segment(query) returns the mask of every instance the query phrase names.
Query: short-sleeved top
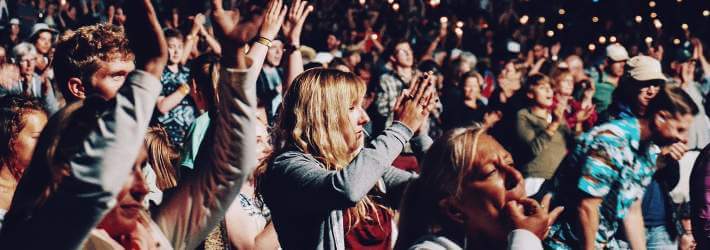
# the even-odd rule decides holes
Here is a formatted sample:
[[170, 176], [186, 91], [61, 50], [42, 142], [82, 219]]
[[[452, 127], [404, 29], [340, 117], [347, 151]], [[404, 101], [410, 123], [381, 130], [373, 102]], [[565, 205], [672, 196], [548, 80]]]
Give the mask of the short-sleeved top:
[[[609, 248], [615, 249], [617, 245], [614, 236], [619, 229], [633, 202], [642, 197], [645, 189], [649, 185], [656, 170], [656, 159], [660, 150], [657, 146], [650, 143], [645, 146], [641, 144], [639, 122], [634, 116], [624, 115], [618, 119], [599, 126], [584, 134], [578, 138], [578, 144], [573, 153], [567, 158], [563, 164], [564, 169], [555, 176], [554, 182], [557, 190], [576, 190], [576, 192], [566, 192], [560, 191], [555, 198], [556, 202], [569, 208], [577, 207], [581, 195], [602, 198], [602, 203], [599, 209], [599, 226], [596, 237], [596, 247], [605, 249]], [[582, 229], [575, 212], [569, 212], [561, 218], [552, 226], [549, 236], [545, 241], [546, 249], [575, 249], [581, 237]]]
[[[194, 101], [191, 96], [188, 95], [183, 98], [178, 105], [173, 108], [166, 114], [158, 117], [158, 122], [164, 127], [170, 138], [172, 144], [177, 148], [181, 148], [185, 134], [196, 117], [196, 113], [197, 109]], [[163, 87], [161, 92], [161, 96], [167, 96], [175, 92], [181, 84], [188, 83], [189, 77], [189, 69], [185, 67], [181, 67], [177, 72], [173, 72], [166, 67], [162, 74], [161, 81]]]

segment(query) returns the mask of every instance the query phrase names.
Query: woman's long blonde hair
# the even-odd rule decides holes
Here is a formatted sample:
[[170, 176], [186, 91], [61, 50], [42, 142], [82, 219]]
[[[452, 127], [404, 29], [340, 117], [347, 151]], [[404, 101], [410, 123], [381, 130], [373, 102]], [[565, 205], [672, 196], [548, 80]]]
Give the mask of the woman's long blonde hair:
[[161, 127], [149, 127], [144, 140], [145, 146], [148, 153], [148, 161], [150, 164], [156, 175], [156, 186], [162, 191], [175, 187], [178, 182], [178, 176], [174, 166], [179, 157], [176, 151], [171, 147], [169, 138], [166, 131]]
[[[305, 71], [295, 79], [285, 94], [280, 110], [280, 114], [274, 129], [274, 150], [269, 159], [256, 170], [258, 192], [258, 176], [268, 168], [267, 164], [277, 155], [287, 149], [296, 149], [317, 159], [326, 170], [340, 170], [347, 166], [358, 153], [352, 151], [344, 136], [345, 132], [352, 129], [348, 114], [350, 106], [355, 104], [365, 96], [366, 85], [354, 74], [331, 69], [316, 68]], [[362, 221], [372, 221], [372, 217], [368, 216], [372, 211], [376, 215], [378, 206], [370, 198], [366, 197], [350, 209], [350, 213], [354, 218], [350, 220], [352, 226]]]
[[487, 136], [485, 129], [477, 127], [466, 127], [449, 130], [433, 144], [427, 153], [423, 163], [420, 177], [408, 186], [402, 204], [402, 208], [399, 225], [399, 236], [396, 243], [395, 249], [407, 249], [420, 238], [425, 235], [445, 232], [451, 236], [464, 238], [465, 233], [464, 226], [451, 220], [447, 215], [442, 212], [439, 206], [441, 200], [449, 198], [461, 200], [462, 188], [467, 173], [477, 165], [479, 138]]

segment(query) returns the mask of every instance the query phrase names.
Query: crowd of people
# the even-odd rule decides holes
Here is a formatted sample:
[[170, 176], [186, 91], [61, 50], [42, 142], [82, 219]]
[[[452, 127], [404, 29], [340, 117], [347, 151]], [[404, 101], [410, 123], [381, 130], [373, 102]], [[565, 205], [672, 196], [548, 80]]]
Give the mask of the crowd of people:
[[[681, 39], [657, 27], [655, 38], [642, 40], [632, 34], [618, 34], [586, 46], [545, 31], [545, 18], [531, 21], [515, 7], [525, 1], [304, 1], [300, 0], [222, 1], [0, 0], [0, 191], [0, 249], [684, 249], [710, 249], [710, 71], [706, 46], [708, 31], [691, 32], [685, 25]], [[604, 33], [617, 29], [611, 21]]]

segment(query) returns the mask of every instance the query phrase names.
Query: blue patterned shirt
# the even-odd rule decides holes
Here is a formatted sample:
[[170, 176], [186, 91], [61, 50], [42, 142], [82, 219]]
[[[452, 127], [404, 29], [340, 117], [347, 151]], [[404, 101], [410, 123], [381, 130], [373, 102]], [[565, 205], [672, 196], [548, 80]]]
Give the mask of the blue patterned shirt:
[[[183, 143], [183, 139], [187, 130], [196, 118], [197, 109], [194, 101], [190, 95], [184, 97], [177, 106], [170, 110], [167, 114], [163, 115], [158, 118], [159, 123], [164, 127], [170, 138], [172, 144], [176, 147], [181, 148]], [[161, 79], [163, 86], [161, 93], [161, 96], [167, 96], [175, 92], [180, 85], [184, 83], [188, 83], [189, 77], [189, 69], [181, 66], [178, 72], [172, 72], [166, 67], [163, 72]]]
[[[577, 190], [572, 192], [561, 191], [556, 199], [569, 209], [577, 207], [581, 194], [591, 197], [601, 198], [602, 202], [599, 208], [599, 226], [596, 236], [596, 249], [618, 249], [619, 247], [614, 237], [619, 229], [633, 202], [642, 197], [645, 189], [649, 184], [656, 169], [656, 159], [660, 149], [655, 145], [641, 145], [639, 124], [637, 119], [630, 115], [623, 115], [618, 119], [599, 126], [578, 138], [578, 145], [569, 157], [564, 163], [562, 172], [555, 177], [556, 190]], [[573, 249], [577, 248], [583, 232], [575, 210], [571, 209], [552, 226], [549, 236], [544, 242], [547, 249]]]

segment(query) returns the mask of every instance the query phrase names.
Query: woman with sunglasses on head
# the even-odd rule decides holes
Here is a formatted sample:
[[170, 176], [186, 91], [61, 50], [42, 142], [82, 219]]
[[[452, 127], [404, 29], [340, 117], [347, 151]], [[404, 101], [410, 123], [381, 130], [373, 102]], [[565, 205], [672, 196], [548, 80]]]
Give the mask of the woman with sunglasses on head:
[[[257, 177], [257, 186], [272, 213], [272, 218], [282, 247], [286, 249], [339, 249], [369, 247], [380, 249], [391, 248], [393, 211], [397, 207], [405, 186], [415, 175], [395, 168], [390, 165], [425, 121], [436, 102], [434, 85], [427, 79], [415, 78], [410, 90], [401, 96], [395, 108], [395, 123], [366, 145], [363, 126], [370, 120], [362, 107], [366, 86], [355, 74], [328, 69], [311, 69], [300, 74], [289, 88], [285, 96], [280, 117], [273, 134], [275, 138], [273, 154], [269, 158], [262, 175]], [[425, 136], [417, 136], [412, 143], [426, 149], [431, 139]], [[360, 240], [361, 235], [369, 238], [367, 243]], [[361, 234], [368, 230], [371, 234], [367, 235]]]

